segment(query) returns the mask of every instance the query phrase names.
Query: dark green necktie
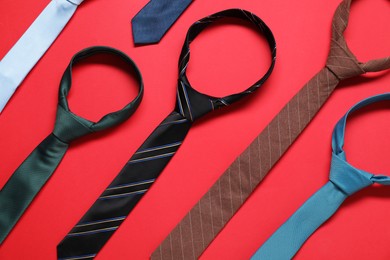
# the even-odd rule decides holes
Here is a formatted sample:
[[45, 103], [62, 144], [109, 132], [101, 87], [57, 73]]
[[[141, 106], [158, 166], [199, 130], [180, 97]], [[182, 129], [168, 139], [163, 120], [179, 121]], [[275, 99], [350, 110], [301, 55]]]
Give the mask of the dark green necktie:
[[[0, 192], [0, 243], [2, 243], [22, 215], [43, 186], [55, 170], [59, 164], [67, 150], [70, 142], [78, 138], [91, 133], [100, 131], [119, 124], [125, 121], [135, 112], [141, 101], [143, 94], [143, 86], [141, 74], [133, 61], [125, 54], [117, 50], [106, 47], [91, 47], [76, 54], [71, 60], [60, 82], [59, 99], [55, 124], [53, 132], [40, 143], [14, 173]], [[87, 120], [76, 115], [70, 111], [67, 100], [67, 96], [71, 87], [72, 76], [71, 71], [73, 64], [97, 53], [105, 53], [118, 56], [129, 65], [129, 73], [134, 70], [139, 82], [139, 92], [136, 98], [129, 104], [119, 111], [108, 114], [100, 119], [97, 123]]]

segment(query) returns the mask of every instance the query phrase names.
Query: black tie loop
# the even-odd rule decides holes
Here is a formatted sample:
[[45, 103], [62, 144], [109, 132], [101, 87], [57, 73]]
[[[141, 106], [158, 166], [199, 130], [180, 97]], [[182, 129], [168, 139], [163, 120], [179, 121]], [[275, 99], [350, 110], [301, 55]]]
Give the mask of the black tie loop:
[[[73, 56], [61, 80], [59, 94], [59, 102], [57, 111], [55, 127], [53, 133], [58, 139], [65, 143], [69, 143], [73, 140], [90, 133], [100, 131], [119, 124], [123, 122], [132, 115], [140, 104], [143, 94], [143, 83], [141, 74], [134, 62], [125, 54], [118, 50], [109, 47], [97, 46], [82, 50]], [[101, 118], [97, 123], [93, 122], [76, 115], [70, 110], [68, 105], [67, 96], [70, 90], [72, 81], [72, 68], [74, 64], [81, 60], [98, 53], [105, 53], [115, 55], [119, 57], [127, 63], [135, 72], [135, 74], [139, 83], [139, 91], [136, 98], [122, 109], [118, 111], [110, 113]]]
[[[196, 22], [189, 28], [181, 53], [179, 61], [179, 77], [177, 97], [176, 111], [183, 115], [188, 120], [193, 121], [213, 110], [229, 105], [252, 93], [262, 85], [271, 74], [275, 64], [276, 56], [276, 43], [273, 34], [266, 24], [258, 17], [252, 13], [241, 9], [231, 9], [219, 12], [204, 18]], [[199, 92], [192, 87], [186, 75], [186, 72], [190, 57], [190, 43], [207, 27], [211, 24], [219, 20], [228, 17], [244, 20], [254, 24], [261, 34], [265, 36], [268, 42], [271, 53], [271, 64], [269, 68], [262, 78], [256, 82], [250, 87], [244, 91], [223, 97], [214, 97]]]

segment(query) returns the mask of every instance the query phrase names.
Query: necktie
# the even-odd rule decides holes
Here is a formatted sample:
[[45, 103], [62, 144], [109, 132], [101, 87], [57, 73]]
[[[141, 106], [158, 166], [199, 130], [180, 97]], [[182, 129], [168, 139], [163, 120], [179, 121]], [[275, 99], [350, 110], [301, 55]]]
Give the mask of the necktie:
[[54, 41], [71, 18], [76, 10], [77, 6], [82, 3], [83, 0], [52, 0], [50, 3], [38, 17], [18, 41], [0, 62], [0, 112], [1, 112], [17, 88], [38, 61]]
[[[114, 233], [154, 182], [179, 148], [183, 141], [193, 122], [204, 115], [216, 109], [229, 105], [250, 94], [259, 88], [270, 75], [274, 66], [276, 51], [275, 41], [271, 31], [260, 19], [249, 12], [237, 9], [232, 9], [220, 12], [205, 18], [193, 24], [188, 31], [179, 61], [179, 76], [177, 92], [177, 100], [175, 110], [167, 116], [140, 147], [113, 181], [84, 216], [57, 247], [58, 258], [63, 260], [78, 259], [93, 259], [106, 242]], [[259, 31], [267, 38], [272, 55], [272, 63], [265, 76], [243, 92], [220, 98], [206, 95], [195, 90], [188, 81], [186, 71], [190, 55], [189, 45], [201, 31], [215, 21], [226, 17], [233, 17], [248, 21], [254, 24]]]
[[351, 0], [344, 0], [337, 9], [332, 22], [333, 30], [330, 51], [325, 67], [317, 74], [294, 96], [241, 155], [232, 164], [173, 230], [154, 252], [151, 257], [153, 260], [162, 259], [197, 259], [227, 223], [273, 166], [309, 123], [330, 95], [341, 80], [357, 76], [366, 72], [378, 71], [390, 68], [390, 59], [386, 58], [365, 63], [359, 62], [349, 49], [343, 36], [349, 16], [349, 9]]
[[[70, 142], [83, 136], [115, 126], [125, 121], [135, 112], [141, 101], [143, 94], [143, 86], [141, 74], [133, 61], [123, 53], [117, 50], [106, 47], [92, 47], [81, 51], [73, 57], [62, 78], [60, 85], [58, 104], [55, 125], [53, 132], [41, 142], [13, 174], [0, 192], [0, 244], [4, 240], [40, 190], [53, 173], [59, 164], [67, 150]], [[130, 72], [134, 69], [137, 79], [140, 83], [138, 95], [132, 102], [119, 111], [110, 113], [103, 117], [96, 123], [80, 117], [70, 111], [66, 97], [71, 87], [71, 82], [72, 78], [71, 74], [72, 66], [79, 61], [98, 53], [105, 53], [117, 56], [126, 62], [130, 67]]]
[[192, 0], [151, 0], [145, 7], [143, 7], [140, 11], [132, 20], [132, 26], [134, 42], [136, 44], [147, 44], [158, 43], [164, 35], [179, 17], [192, 2]]
[[348, 196], [350, 196], [356, 192], [375, 183], [386, 185], [390, 185], [390, 177], [382, 175], [375, 175], [356, 168], [347, 162], [345, 153], [343, 149], [346, 120], [350, 113], [372, 103], [384, 100], [390, 101], [390, 92], [384, 94], [371, 97], [364, 100], [358, 103], [349, 110], [339, 121], [335, 127], [332, 138], [332, 159], [330, 173], [330, 180], [298, 209], [263, 245], [253, 256], [251, 260], [284, 259], [291, 259], [296, 253], [307, 239], [327, 220], [334, 214]]

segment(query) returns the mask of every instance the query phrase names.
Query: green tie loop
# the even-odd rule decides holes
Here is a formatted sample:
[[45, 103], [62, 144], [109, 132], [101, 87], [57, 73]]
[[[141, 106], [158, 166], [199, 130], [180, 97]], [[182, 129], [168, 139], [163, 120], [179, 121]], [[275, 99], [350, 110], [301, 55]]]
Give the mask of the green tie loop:
[[[141, 73], [135, 64], [127, 55], [120, 51], [115, 49], [101, 46], [97, 46], [85, 49], [73, 56], [64, 74], [60, 83], [59, 96], [59, 101], [57, 111], [55, 127], [53, 133], [58, 139], [65, 143], [69, 143], [73, 140], [93, 132], [101, 131], [113, 126], [120, 124], [131, 116], [139, 105], [141, 101], [143, 93], [143, 83]], [[138, 96], [130, 103], [120, 110], [115, 112], [110, 113], [103, 117], [96, 123], [83, 118], [71, 112], [68, 104], [67, 97], [71, 88], [72, 78], [72, 66], [81, 60], [96, 54], [99, 53], [106, 53], [113, 54], [119, 57], [131, 66], [135, 73], [140, 84]]]
[[[59, 99], [55, 124], [53, 132], [40, 143], [17, 169], [0, 192], [0, 244], [3, 242], [43, 186], [53, 173], [61, 161], [68, 148], [70, 142], [78, 138], [93, 132], [101, 131], [120, 124], [130, 117], [138, 107], [141, 101], [143, 94], [143, 84], [142, 77], [135, 63], [125, 54], [116, 49], [100, 46], [85, 49], [76, 54], [71, 60], [70, 63], [63, 76], [60, 84]], [[134, 72], [139, 83], [139, 91], [137, 97], [131, 102], [119, 111], [110, 113], [103, 117], [96, 123], [83, 118], [70, 111], [67, 100], [67, 96], [70, 90], [72, 78], [71, 73], [72, 65], [80, 60], [88, 57], [97, 53], [105, 53], [118, 56], [128, 64]]]

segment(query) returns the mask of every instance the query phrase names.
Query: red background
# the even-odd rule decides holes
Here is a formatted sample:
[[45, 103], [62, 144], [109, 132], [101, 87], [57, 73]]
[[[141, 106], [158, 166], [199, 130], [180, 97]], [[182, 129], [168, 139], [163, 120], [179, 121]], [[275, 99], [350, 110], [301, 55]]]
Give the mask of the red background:
[[[122, 50], [135, 60], [143, 74], [145, 85], [145, 96], [137, 112], [118, 128], [74, 142], [56, 171], [0, 248], [0, 260], [56, 259], [56, 246], [87, 210], [156, 126], [174, 108], [178, 58], [186, 31], [193, 22], [207, 15], [228, 8], [238, 7], [252, 11], [262, 18], [272, 29], [277, 40], [278, 54], [276, 67], [270, 78], [257, 93], [236, 105], [211, 114], [194, 125], [181, 148], [155, 184], [95, 259], [146, 259], [186, 213], [296, 92], [324, 65], [329, 48], [331, 19], [340, 0], [264, 0], [260, 1], [244, 0], [195, 1], [158, 45], [134, 48], [129, 20], [149, 1], [145, 0], [85, 0], [61, 35], [25, 80], [0, 116], [0, 187], [4, 184], [17, 167], [53, 128], [59, 81], [72, 55], [83, 48], [94, 45], [108, 45]], [[327, 181], [329, 170], [331, 135], [334, 125], [350, 106], [363, 98], [390, 90], [390, 74], [381, 73], [374, 78], [372, 74], [342, 83], [334, 93], [312, 122], [203, 255], [201, 259], [248, 259], [254, 252], [307, 198]], [[390, 259], [388, 217], [390, 213], [390, 188], [377, 186], [365, 189], [346, 201], [342, 208], [310, 238], [297, 255], [296, 259]], [[263, 39], [246, 27], [225, 24], [213, 27], [201, 34], [191, 46], [192, 53], [188, 74], [194, 87], [206, 93], [220, 95], [242, 90], [261, 76], [269, 64], [269, 52]], [[94, 121], [106, 113], [120, 108], [135, 96], [136, 82], [119, 68], [88, 62], [75, 67], [73, 88], [69, 97], [71, 110]], [[346, 138], [346, 148], [349, 160], [357, 166], [372, 172], [388, 173], [390, 145], [390, 112], [387, 104], [374, 109], [365, 109], [349, 120]], [[350, 47], [361, 61], [390, 55], [389, 12], [390, 0], [357, 0], [353, 3], [349, 26], [345, 34]], [[24, 1], [20, 0], [2, 0], [0, 11], [0, 58], [7, 52], [49, 2], [49, 0]]]

